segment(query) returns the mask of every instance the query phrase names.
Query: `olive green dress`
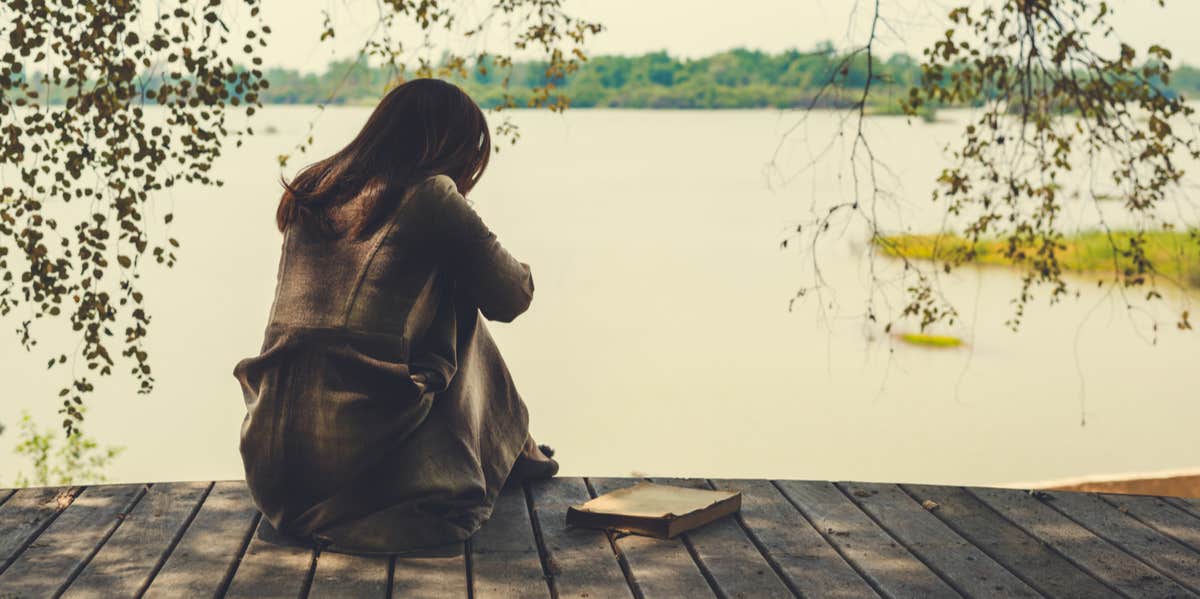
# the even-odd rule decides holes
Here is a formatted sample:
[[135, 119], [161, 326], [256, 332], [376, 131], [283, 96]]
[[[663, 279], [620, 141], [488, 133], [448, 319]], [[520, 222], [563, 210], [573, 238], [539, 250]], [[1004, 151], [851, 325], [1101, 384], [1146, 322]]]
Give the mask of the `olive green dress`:
[[[439, 174], [410, 189], [386, 222], [367, 239], [322, 240], [297, 223], [285, 231], [274, 299], [260, 355], [242, 360], [233, 368], [247, 404], [240, 445], [248, 486], [258, 507], [275, 530], [348, 552], [407, 552], [459, 545], [484, 523], [528, 435], [528, 413], [482, 317], [509, 322], [528, 308], [534, 288], [529, 267], [510, 256], [448, 178]], [[429, 381], [422, 385], [410, 376], [423, 373]]]

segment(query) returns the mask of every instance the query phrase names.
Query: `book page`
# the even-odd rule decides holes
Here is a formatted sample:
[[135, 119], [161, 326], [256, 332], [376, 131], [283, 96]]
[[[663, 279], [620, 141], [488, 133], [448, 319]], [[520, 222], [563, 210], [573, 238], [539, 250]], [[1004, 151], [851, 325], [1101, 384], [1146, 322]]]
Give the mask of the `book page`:
[[642, 482], [631, 487], [617, 490], [590, 500], [577, 509], [588, 512], [654, 518], [670, 518], [684, 515], [710, 506], [715, 503], [736, 495], [736, 491], [722, 491], [704, 490]]

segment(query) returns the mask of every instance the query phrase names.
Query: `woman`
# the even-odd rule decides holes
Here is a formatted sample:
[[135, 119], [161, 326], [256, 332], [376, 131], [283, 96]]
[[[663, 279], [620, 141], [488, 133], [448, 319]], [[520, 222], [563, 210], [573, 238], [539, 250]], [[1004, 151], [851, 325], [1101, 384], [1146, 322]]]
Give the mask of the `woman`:
[[435, 551], [461, 545], [486, 520], [505, 480], [554, 476], [558, 468], [548, 447], [536, 445], [528, 433], [528, 413], [480, 316], [508, 323], [528, 308], [534, 287], [529, 267], [510, 256], [464, 199], [485, 172], [491, 150], [489, 128], [479, 107], [457, 87], [439, 80], [417, 79], [398, 86], [384, 97], [354, 140], [334, 155], [308, 167], [285, 186], [275, 219], [284, 236], [275, 295], [261, 353], [235, 365], [248, 409], [242, 428], [240, 447], [250, 492], [267, 520], [279, 532], [315, 541], [329, 550], [361, 553]]

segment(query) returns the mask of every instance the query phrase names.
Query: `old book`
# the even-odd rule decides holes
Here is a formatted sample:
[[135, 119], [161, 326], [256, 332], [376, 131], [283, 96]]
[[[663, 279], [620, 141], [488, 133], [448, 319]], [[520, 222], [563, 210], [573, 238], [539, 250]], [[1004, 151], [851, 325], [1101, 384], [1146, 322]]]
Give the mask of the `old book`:
[[738, 511], [741, 505], [741, 492], [705, 490], [642, 482], [599, 496], [579, 506], [569, 506], [566, 520], [568, 525], [590, 528], [601, 528], [662, 538], [672, 538], [682, 533]]

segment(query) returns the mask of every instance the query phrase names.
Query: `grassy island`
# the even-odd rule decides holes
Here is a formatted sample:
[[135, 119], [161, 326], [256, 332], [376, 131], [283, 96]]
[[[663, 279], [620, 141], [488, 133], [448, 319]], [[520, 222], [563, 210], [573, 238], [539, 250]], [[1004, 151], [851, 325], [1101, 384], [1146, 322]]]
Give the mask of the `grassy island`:
[[895, 336], [900, 340], [911, 345], [934, 348], [954, 348], [961, 347], [963, 343], [962, 339], [953, 336], [943, 335], [936, 335], [921, 333], [901, 333]]
[[[885, 236], [874, 242], [884, 255], [911, 259], [970, 263], [989, 266], [1020, 266], [1023, 256], [1034, 256], [1038, 250], [1033, 247], [1018, 247], [1017, 260], [1007, 256], [1008, 239], [981, 240], [972, 246], [968, 240], [960, 236], [948, 234], [906, 234]], [[1090, 231], [1064, 237], [1057, 254], [1059, 264], [1064, 272], [1111, 274], [1134, 274], [1138, 271], [1128, 251], [1136, 236], [1130, 232], [1114, 232], [1111, 237], [1102, 231]], [[1143, 234], [1145, 254], [1158, 275], [1192, 288], [1200, 289], [1200, 230], [1184, 231], [1156, 231]]]

